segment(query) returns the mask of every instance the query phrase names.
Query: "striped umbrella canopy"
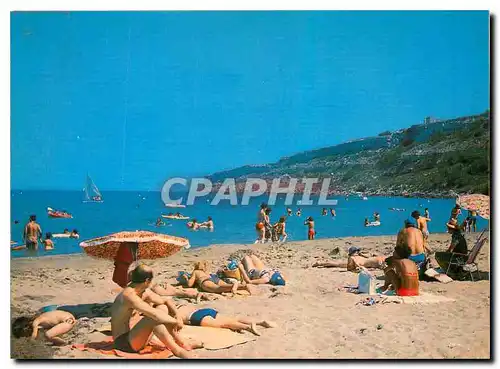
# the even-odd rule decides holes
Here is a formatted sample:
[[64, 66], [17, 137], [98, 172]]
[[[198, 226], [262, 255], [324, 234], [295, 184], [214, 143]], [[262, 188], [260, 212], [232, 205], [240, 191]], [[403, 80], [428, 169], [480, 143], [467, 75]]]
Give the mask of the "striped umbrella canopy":
[[80, 245], [88, 256], [99, 258], [114, 260], [120, 245], [126, 243], [137, 244], [138, 247], [137, 254], [138, 259], [151, 259], [164, 258], [172, 255], [184, 248], [190, 248], [188, 239], [173, 236], [146, 231], [139, 231], [131, 232], [125, 231], [105, 236], [96, 238], [81, 242]]
[[486, 219], [490, 219], [490, 198], [488, 195], [478, 194], [472, 194], [468, 195], [462, 195], [457, 197], [456, 203], [462, 208], [468, 210], [472, 210], [477, 211], [478, 215]]

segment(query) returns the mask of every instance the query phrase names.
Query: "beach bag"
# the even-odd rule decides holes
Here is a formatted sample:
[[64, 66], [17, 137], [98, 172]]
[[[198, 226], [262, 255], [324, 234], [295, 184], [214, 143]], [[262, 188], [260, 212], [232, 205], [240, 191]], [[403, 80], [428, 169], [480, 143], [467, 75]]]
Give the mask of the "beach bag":
[[359, 293], [364, 293], [372, 295], [376, 294], [376, 288], [375, 277], [364, 268], [363, 268], [359, 274], [358, 277], [358, 289]]

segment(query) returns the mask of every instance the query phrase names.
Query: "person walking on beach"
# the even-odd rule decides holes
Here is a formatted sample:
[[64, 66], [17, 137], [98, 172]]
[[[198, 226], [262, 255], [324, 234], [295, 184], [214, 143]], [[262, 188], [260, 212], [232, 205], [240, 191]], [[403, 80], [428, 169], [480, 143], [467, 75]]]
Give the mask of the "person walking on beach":
[[[183, 321], [170, 316], [168, 306], [164, 305], [164, 299], [148, 289], [153, 279], [153, 272], [151, 268], [140, 264], [131, 272], [131, 281], [127, 286], [116, 298], [111, 309], [111, 325], [115, 348], [124, 352], [135, 353], [139, 351], [147, 345], [153, 333], [175, 356], [183, 358], [192, 358], [192, 354], [186, 350], [177, 333], [183, 327]], [[144, 316], [130, 329], [131, 319], [136, 311]], [[157, 305], [153, 308], [149, 303]]]
[[421, 216], [419, 211], [416, 210], [411, 213], [412, 218], [416, 219], [418, 230], [419, 228], [422, 233], [424, 241], [424, 248], [427, 244], [427, 242], [429, 235], [429, 233], [427, 225], [428, 218], [424, 217]]
[[312, 216], [308, 217], [304, 224], [308, 226], [308, 240], [314, 240], [315, 236], [314, 221], [312, 217], [310, 217]]
[[29, 221], [26, 225], [24, 229], [23, 237], [23, 241], [24, 241], [28, 250], [38, 250], [38, 240], [43, 241], [41, 240], [42, 232], [41, 227], [36, 221], [36, 215], [31, 215]]

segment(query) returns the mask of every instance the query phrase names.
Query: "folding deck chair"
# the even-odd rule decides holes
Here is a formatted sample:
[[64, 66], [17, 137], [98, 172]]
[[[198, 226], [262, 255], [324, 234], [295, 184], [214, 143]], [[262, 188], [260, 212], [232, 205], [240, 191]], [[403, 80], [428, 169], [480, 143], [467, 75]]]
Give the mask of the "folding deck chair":
[[469, 273], [471, 280], [474, 281], [473, 272], [477, 273], [478, 279], [480, 279], [480, 275], [478, 267], [475, 261], [481, 249], [484, 245], [488, 237], [487, 235], [483, 237], [483, 236], [487, 229], [482, 231], [475, 244], [469, 253], [470, 254], [452, 253], [446, 272], [447, 275], [452, 265], [457, 266], [461, 268], [464, 273]]

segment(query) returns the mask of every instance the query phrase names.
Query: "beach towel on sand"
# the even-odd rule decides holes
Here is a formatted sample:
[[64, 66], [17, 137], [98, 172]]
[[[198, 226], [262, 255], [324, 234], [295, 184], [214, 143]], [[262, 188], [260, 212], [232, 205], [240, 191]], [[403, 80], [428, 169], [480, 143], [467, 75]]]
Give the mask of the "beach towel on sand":
[[[189, 326], [184, 326], [180, 333], [182, 337], [188, 340], [194, 340], [204, 342], [204, 348], [210, 350], [217, 350], [226, 348], [256, 340], [255, 336], [251, 336], [248, 334], [242, 334], [234, 332], [228, 329], [207, 327]], [[165, 359], [174, 356], [163, 344], [160, 340], [153, 335], [148, 345], [138, 353], [128, 353], [113, 348], [113, 337], [105, 337], [99, 342], [93, 342], [85, 344], [76, 344], [71, 347], [75, 349], [120, 357], [136, 359]], [[111, 325], [107, 324], [97, 330], [101, 332], [111, 332]], [[133, 318], [132, 327], [141, 317]]]

